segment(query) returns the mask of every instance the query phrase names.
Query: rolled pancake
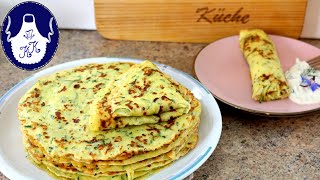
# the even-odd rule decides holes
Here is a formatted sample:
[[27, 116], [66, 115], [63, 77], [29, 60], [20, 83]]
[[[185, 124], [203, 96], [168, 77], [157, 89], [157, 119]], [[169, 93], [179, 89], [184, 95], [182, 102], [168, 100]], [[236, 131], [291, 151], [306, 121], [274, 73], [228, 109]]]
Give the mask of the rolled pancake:
[[170, 77], [159, 70], [158, 67], [149, 61], [145, 61], [131, 67], [128, 71], [124, 73], [103, 89], [99, 93], [95, 95], [95, 101], [92, 103], [90, 111], [90, 124], [89, 128], [94, 131], [117, 128], [121, 128], [130, 125], [140, 125], [160, 122], [169, 120], [187, 113], [190, 108], [190, 103], [184, 97], [190, 92], [184, 87], [175, 81]]
[[290, 93], [290, 89], [287, 82], [278, 57], [275, 46], [272, 41], [267, 34], [263, 31], [259, 29], [255, 29], [251, 30], [240, 30], [240, 48], [250, 68], [250, 72], [252, 84], [252, 98], [257, 101], [261, 102], [264, 101], [268, 101], [280, 99], [284, 99], [288, 97]]

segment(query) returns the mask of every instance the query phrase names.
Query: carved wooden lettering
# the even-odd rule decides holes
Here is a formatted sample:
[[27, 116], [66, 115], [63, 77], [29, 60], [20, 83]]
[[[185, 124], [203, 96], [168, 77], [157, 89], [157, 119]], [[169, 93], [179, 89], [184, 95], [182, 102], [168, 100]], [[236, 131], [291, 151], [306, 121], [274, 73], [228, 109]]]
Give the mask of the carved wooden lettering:
[[249, 22], [250, 18], [250, 14], [243, 14], [243, 7], [240, 7], [237, 11], [229, 13], [230, 12], [227, 12], [225, 8], [214, 8], [210, 9], [209, 7], [205, 7], [201, 8], [197, 8], [196, 12], [199, 16], [197, 20], [197, 22], [207, 22], [211, 24], [216, 23], [240, 23], [245, 24]]

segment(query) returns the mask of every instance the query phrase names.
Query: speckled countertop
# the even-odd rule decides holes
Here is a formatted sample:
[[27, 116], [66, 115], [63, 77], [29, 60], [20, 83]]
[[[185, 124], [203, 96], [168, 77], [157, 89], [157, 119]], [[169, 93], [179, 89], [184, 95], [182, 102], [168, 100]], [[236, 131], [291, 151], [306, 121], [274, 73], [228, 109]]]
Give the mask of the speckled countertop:
[[[198, 180], [213, 179], [320, 179], [320, 112], [316, 112], [311, 114], [298, 117], [285, 117], [281, 118], [263, 117], [252, 115], [233, 108], [218, 102], [220, 107], [223, 118], [223, 127], [221, 139], [216, 149], [213, 154], [194, 174], [194, 179]], [[47, 67], [65, 62], [84, 58], [95, 57], [127, 57], [141, 59], [149, 59], [172, 66], [188, 73], [194, 76], [193, 65], [195, 59], [199, 51], [207, 45], [205, 44], [177, 43], [143, 42], [129, 41], [117, 41], [104, 39], [95, 31], [86, 31], [62, 30], [60, 34], [60, 44], [57, 53]], [[0, 95], [2, 95], [18, 82], [34, 73], [20, 70], [8, 63], [1, 49], [0, 56]], [[320, 47], [320, 40], [302, 40], [308, 43]], [[1, 173], [0, 174], [0, 179], [6, 179]]]

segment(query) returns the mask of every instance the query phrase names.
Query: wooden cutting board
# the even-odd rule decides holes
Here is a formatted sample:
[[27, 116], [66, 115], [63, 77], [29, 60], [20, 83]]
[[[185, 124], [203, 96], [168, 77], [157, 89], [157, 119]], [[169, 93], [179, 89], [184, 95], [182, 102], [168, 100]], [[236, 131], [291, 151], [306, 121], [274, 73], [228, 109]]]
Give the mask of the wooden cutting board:
[[94, 0], [95, 10], [96, 26], [98, 31], [103, 37], [111, 39], [128, 40], [158, 41], [181, 42], [203, 42], [207, 43], [225, 37], [238, 34], [240, 29], [253, 28], [260, 28], [264, 30], [268, 33], [286, 36], [296, 38], [300, 37], [304, 20], [307, 0], [224, 0], [127, 0]]

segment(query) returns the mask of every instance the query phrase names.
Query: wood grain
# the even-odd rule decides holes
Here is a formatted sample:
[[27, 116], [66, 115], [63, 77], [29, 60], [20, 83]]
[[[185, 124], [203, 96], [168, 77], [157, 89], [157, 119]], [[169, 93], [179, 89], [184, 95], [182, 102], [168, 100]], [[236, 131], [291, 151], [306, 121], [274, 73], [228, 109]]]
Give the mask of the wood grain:
[[140, 0], [133, 1], [127, 0], [95, 0], [95, 13], [97, 30], [103, 37], [112, 39], [127, 40], [162, 41], [185, 42], [210, 42], [228, 36], [238, 34], [240, 29], [251, 28], [259, 28], [263, 29], [268, 33], [282, 35], [295, 38], [299, 37], [302, 30], [304, 19], [307, 0], [242, 0], [241, 2], [238, 0], [210, 0], [188, 0], [184, 1], [174, 0]]

